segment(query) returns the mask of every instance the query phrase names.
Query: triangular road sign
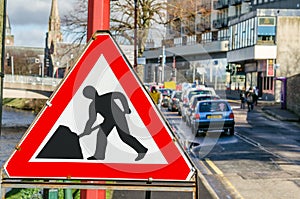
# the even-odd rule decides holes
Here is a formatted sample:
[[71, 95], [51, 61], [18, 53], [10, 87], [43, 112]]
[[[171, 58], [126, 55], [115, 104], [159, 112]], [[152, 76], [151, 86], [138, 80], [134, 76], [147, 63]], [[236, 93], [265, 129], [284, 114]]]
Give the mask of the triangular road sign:
[[156, 108], [147, 91], [136, 76], [121, 50], [108, 32], [96, 32], [77, 62], [51, 97], [47, 105], [40, 113], [25, 134], [18, 146], [4, 166], [7, 176], [15, 178], [52, 178], [95, 179], [133, 179], [180, 180], [189, 180], [194, 172], [193, 166], [177, 142], [167, 123]]

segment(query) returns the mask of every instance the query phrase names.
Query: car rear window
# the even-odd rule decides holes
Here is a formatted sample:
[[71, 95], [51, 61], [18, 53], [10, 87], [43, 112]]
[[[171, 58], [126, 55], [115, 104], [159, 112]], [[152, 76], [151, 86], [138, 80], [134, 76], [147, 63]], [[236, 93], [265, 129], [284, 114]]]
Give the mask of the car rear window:
[[218, 99], [220, 98], [209, 96], [202, 96], [200, 97], [196, 97], [193, 102], [193, 107], [195, 107], [198, 101], [209, 100]]
[[202, 102], [198, 105], [200, 105], [199, 110], [199, 112], [207, 112], [224, 111], [229, 111], [229, 107], [228, 107], [227, 103], [223, 102]]
[[181, 92], [177, 92], [177, 94], [176, 92], [174, 97], [176, 98], [180, 98], [182, 94]]
[[162, 95], [167, 96], [168, 95], [169, 96], [171, 92], [170, 90], [166, 89], [161, 89], [158, 91], [160, 91]]
[[194, 90], [196, 91], [191, 91], [188, 96], [189, 100], [193, 95], [208, 94], [212, 94], [211, 91], [207, 90]]

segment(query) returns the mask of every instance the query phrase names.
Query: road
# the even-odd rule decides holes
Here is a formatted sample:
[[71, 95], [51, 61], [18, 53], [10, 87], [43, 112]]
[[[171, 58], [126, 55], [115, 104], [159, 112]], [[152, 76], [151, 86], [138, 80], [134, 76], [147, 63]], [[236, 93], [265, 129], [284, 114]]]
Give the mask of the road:
[[299, 198], [300, 194], [300, 141], [299, 136], [300, 128], [299, 123], [288, 122], [284, 122], [271, 117], [264, 113], [260, 107], [255, 107], [254, 111], [249, 112], [245, 109], [240, 109], [238, 104], [231, 104], [234, 110], [236, 123], [235, 136], [229, 136], [213, 133], [209, 133], [205, 136], [193, 138], [190, 128], [186, 126], [176, 112], [169, 112], [164, 109], [163, 112], [168, 121], [175, 129], [180, 141], [184, 146], [190, 155], [197, 168], [211, 186], [219, 198], [253, 198], [276, 199], [286, 198], [293, 199]]
[[[196, 138], [192, 136], [190, 128], [186, 126], [176, 112], [170, 112], [165, 109], [162, 110], [166, 118], [175, 129], [181, 143], [187, 151], [201, 175], [201, 179], [205, 179], [215, 193], [216, 198], [227, 198], [254, 199], [258, 198], [269, 199], [280, 199], [284, 198], [295, 199], [300, 197], [300, 140], [299, 136], [300, 128], [299, 123], [289, 122], [284, 122], [273, 118], [267, 115], [259, 108], [249, 113], [245, 110], [241, 110], [237, 104], [232, 104], [235, 115], [236, 125], [234, 136], [227, 136], [212, 134]], [[5, 160], [15, 144], [20, 138], [22, 134], [15, 138], [16, 132], [9, 133], [3, 132], [1, 137], [0, 152], [1, 160]], [[153, 193], [152, 198], [185, 198], [189, 198], [190, 194], [178, 193], [161, 193], [160, 195]], [[124, 195], [131, 192], [121, 192], [115, 191], [123, 195], [122, 197], [117, 194], [114, 198], [134, 198]], [[208, 194], [203, 188], [199, 190], [201, 198], [210, 198], [201, 194]], [[144, 192], [141, 192], [138, 198], [144, 197]]]

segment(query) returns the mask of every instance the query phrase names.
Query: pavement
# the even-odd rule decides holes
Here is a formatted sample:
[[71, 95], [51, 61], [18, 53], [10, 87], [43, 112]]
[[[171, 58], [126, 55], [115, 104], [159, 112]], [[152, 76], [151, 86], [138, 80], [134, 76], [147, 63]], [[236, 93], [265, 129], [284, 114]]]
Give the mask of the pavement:
[[282, 109], [280, 105], [275, 105], [271, 106], [266, 106], [262, 108], [263, 111], [268, 114], [280, 120], [285, 121], [291, 121], [300, 122], [300, 116], [298, 115], [297, 115], [291, 111], [286, 109]]
[[[261, 110], [267, 114], [282, 121], [300, 122], [300, 114], [298, 115], [290, 110], [282, 108], [280, 103], [277, 103], [273, 101], [265, 101], [259, 100], [257, 106], [254, 106], [255, 109], [257, 109]], [[230, 102], [235, 103], [240, 103], [240, 100], [229, 100]], [[247, 108], [247, 105], [246, 106]]]

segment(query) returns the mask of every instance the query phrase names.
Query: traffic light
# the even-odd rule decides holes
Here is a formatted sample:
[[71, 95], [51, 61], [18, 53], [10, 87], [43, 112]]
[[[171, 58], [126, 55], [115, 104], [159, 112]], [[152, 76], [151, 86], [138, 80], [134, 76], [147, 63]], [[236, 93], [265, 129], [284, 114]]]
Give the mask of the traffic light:
[[230, 65], [227, 65], [226, 68], [226, 72], [227, 72], [231, 73], [232, 72], [232, 68], [231, 70]]
[[45, 58], [45, 67], [49, 67], [50, 65], [50, 59], [49, 58]]
[[12, 60], [10, 55], [7, 59], [7, 66], [10, 66], [11, 68], [12, 64]]
[[161, 65], [162, 63], [162, 56], [159, 56], [158, 59], [158, 64]]

